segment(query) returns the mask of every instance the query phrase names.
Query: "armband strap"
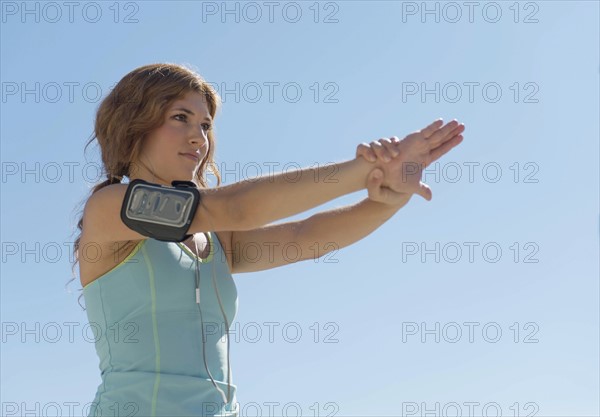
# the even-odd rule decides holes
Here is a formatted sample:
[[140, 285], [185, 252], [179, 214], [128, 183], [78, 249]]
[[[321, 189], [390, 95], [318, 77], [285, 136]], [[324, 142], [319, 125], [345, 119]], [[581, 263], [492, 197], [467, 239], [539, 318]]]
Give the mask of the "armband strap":
[[123, 223], [133, 230], [143, 235], [160, 241], [181, 242], [193, 235], [187, 234], [196, 213], [200, 200], [200, 194], [195, 184], [191, 181], [184, 181], [178, 180], [172, 181], [172, 186], [151, 183], [141, 179], [135, 179], [129, 183], [123, 202], [120, 215]]

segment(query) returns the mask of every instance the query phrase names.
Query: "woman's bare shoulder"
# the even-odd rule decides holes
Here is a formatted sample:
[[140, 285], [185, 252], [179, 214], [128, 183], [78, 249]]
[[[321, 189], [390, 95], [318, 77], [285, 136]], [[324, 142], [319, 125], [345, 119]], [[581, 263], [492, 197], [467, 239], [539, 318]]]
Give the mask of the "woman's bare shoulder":
[[93, 241], [103, 244], [110, 242], [137, 241], [145, 239], [147, 237], [136, 232], [125, 225], [121, 219], [121, 210], [128, 184], [113, 184], [102, 188], [90, 196], [85, 205], [83, 216], [83, 231], [88, 237], [93, 236]]

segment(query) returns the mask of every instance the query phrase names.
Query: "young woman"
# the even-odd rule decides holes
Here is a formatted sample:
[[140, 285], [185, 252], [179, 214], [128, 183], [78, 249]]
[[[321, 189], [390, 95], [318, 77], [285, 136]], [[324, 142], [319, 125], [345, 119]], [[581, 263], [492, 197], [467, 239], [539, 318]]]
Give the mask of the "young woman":
[[[462, 141], [463, 124], [453, 121], [443, 126], [440, 119], [400, 140], [396, 137], [360, 144], [353, 160], [247, 180], [222, 187], [214, 161], [215, 141], [212, 126], [221, 102], [217, 92], [198, 74], [180, 65], [158, 64], [140, 67], [127, 74], [101, 103], [94, 125], [107, 178], [93, 189], [77, 226], [81, 232], [74, 244], [74, 258], [79, 267], [88, 318], [95, 335], [102, 379], [88, 416], [105, 415], [160, 416], [237, 415], [236, 386], [231, 383], [228, 331], [237, 310], [237, 291], [231, 274], [264, 270], [324, 255], [332, 250], [346, 247], [371, 233], [408, 202], [414, 193], [430, 201], [432, 192], [420, 181], [422, 170]], [[193, 236], [182, 242], [167, 242], [146, 237], [127, 227], [119, 216], [128, 184], [120, 182], [125, 175], [131, 181], [138, 179], [170, 186], [173, 180], [194, 181], [202, 196], [188, 233]], [[369, 198], [355, 205], [316, 214], [306, 219], [278, 224], [267, 224], [310, 209], [330, 200], [367, 187]], [[280, 247], [293, 243], [301, 256], [290, 260]], [[266, 248], [259, 257], [245, 257], [249, 245]], [[210, 168], [217, 178], [217, 187], [208, 189], [205, 175]], [[314, 251], [315, 242], [322, 247]]]

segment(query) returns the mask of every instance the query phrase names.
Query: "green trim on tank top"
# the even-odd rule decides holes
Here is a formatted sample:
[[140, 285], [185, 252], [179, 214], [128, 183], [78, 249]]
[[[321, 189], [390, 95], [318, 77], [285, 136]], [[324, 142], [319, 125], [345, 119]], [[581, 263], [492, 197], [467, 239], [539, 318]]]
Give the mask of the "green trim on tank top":
[[153, 336], [155, 348], [155, 378], [152, 397], [152, 416], [156, 415], [157, 400], [160, 383], [160, 374], [161, 370], [160, 359], [160, 344], [158, 332], [158, 326], [156, 316], [156, 302], [157, 304], [154, 270], [152, 264], [145, 248], [140, 245], [142, 255], [148, 270], [148, 274], [151, 297], [151, 310], [153, 329]]
[[84, 290], [91, 285], [110, 273], [114, 272], [117, 269], [123, 265], [131, 258], [135, 255], [146, 241], [148, 239], [144, 239], [140, 241], [139, 241], [129, 255], [118, 264], [89, 283], [84, 286], [83, 289]]

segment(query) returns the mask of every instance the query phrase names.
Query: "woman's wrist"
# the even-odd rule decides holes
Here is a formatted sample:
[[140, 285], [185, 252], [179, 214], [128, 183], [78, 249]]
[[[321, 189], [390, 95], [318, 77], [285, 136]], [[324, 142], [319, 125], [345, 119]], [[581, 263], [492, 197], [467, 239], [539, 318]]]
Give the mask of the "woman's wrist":
[[336, 167], [328, 176], [324, 176], [321, 180], [326, 183], [340, 183], [341, 190], [341, 194], [347, 194], [359, 191], [367, 188], [367, 182], [368, 176], [375, 166], [375, 163], [368, 161], [362, 157], [358, 157], [344, 162], [335, 163]]

